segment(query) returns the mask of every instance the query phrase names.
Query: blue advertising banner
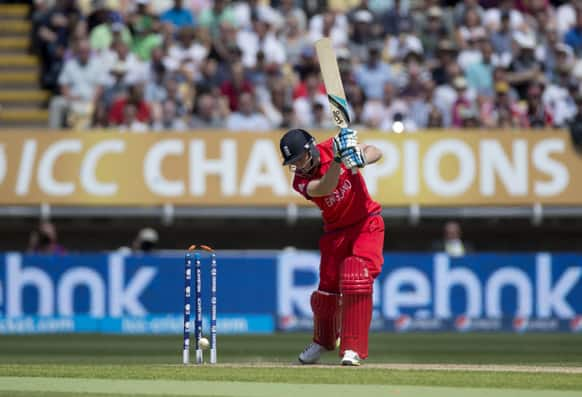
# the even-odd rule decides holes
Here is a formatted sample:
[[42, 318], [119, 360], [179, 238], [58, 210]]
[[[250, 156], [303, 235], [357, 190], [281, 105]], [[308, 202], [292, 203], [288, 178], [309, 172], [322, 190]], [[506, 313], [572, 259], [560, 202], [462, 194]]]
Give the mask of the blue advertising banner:
[[[582, 331], [582, 255], [562, 253], [502, 254], [472, 254], [456, 259], [443, 254], [393, 253], [385, 255], [384, 270], [375, 282], [373, 329], [398, 332], [451, 330], [460, 332], [473, 331]], [[183, 255], [176, 253], [141, 256], [126, 256], [116, 253], [48, 256], [6, 253], [0, 255], [0, 333], [69, 332], [142, 333], [180, 333], [182, 329], [184, 274]], [[218, 332], [223, 333], [259, 333], [308, 329], [311, 325], [310, 295], [318, 283], [319, 253], [311, 251], [284, 250], [279, 252], [246, 251], [218, 253]], [[203, 263], [203, 297], [205, 316], [209, 308], [209, 268]]]

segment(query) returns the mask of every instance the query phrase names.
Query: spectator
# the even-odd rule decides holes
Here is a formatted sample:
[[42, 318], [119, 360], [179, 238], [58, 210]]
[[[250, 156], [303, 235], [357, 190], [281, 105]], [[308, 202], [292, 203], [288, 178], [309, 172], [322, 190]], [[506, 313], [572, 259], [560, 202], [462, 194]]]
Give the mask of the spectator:
[[[390, 59], [397, 62], [403, 60], [406, 55], [410, 52], [423, 53], [423, 49], [422, 44], [418, 37], [414, 34], [412, 24], [407, 20], [402, 20], [400, 23], [400, 34], [396, 37], [389, 37], [387, 41], [386, 50]], [[371, 50], [374, 47], [370, 47]]]
[[312, 17], [309, 22], [308, 34], [311, 40], [317, 40], [317, 39], [325, 36], [330, 37], [335, 46], [339, 48], [347, 42], [347, 35], [349, 24], [346, 16], [341, 13], [336, 13], [330, 10], [325, 11]]
[[474, 8], [468, 8], [463, 17], [463, 21], [456, 31], [456, 36], [457, 44], [460, 49], [466, 49], [471, 47], [471, 43], [476, 39], [486, 35], [485, 29], [483, 28], [478, 11]]
[[541, 70], [540, 66], [535, 57], [535, 41], [532, 36], [521, 32], [516, 32], [514, 35], [514, 39], [518, 46], [519, 47], [517, 55], [511, 63], [509, 67], [508, 81], [516, 90], [521, 99], [525, 99], [529, 82], [537, 78]]
[[491, 43], [495, 53], [500, 59], [502, 66], [508, 66], [512, 60], [513, 36], [513, 31], [510, 24], [510, 15], [504, 12], [501, 16], [500, 28], [493, 32], [491, 36]]
[[179, 71], [184, 74], [193, 77], [189, 80], [193, 80], [199, 71], [201, 65], [208, 55], [209, 48], [196, 40], [196, 32], [193, 27], [187, 26], [179, 30], [176, 36], [176, 43], [169, 48], [167, 55], [164, 59], [164, 66], [170, 71]]
[[551, 81], [554, 77], [554, 74], [558, 60], [559, 54], [562, 53], [572, 58], [573, 58], [573, 51], [569, 46], [561, 42], [557, 30], [554, 26], [551, 26], [546, 29], [546, 34], [543, 38], [542, 44], [536, 50], [536, 57], [543, 66], [543, 70], [546, 78]]
[[272, 127], [267, 118], [256, 110], [255, 97], [250, 93], [241, 93], [239, 100], [240, 106], [238, 111], [230, 114], [226, 122], [226, 128], [231, 131], [262, 132], [268, 132]]
[[95, 27], [90, 33], [90, 39], [91, 48], [96, 51], [105, 51], [109, 49], [114, 41], [119, 38], [127, 45], [131, 45], [132, 39], [130, 31], [123, 23], [120, 15], [114, 12], [110, 12], [107, 21]]
[[162, 22], [171, 24], [175, 29], [180, 29], [186, 27], [192, 27], [195, 25], [195, 21], [191, 11], [183, 7], [183, 0], [174, 0], [173, 7], [169, 9], [160, 15], [160, 19]]
[[159, 17], [152, 15], [149, 9], [149, 0], [135, 0], [136, 7], [135, 12], [129, 15], [129, 24], [131, 25], [132, 31], [139, 32], [144, 32], [149, 33], [154, 30], [154, 24]]
[[464, 48], [462, 48], [458, 56], [457, 61], [462, 70], [466, 71], [470, 64], [478, 63], [482, 61], [483, 55], [481, 49], [483, 41], [488, 41], [485, 31], [482, 29], [476, 29], [472, 31], [471, 36], [466, 39]]
[[563, 37], [570, 29], [570, 28], [576, 24], [576, 5], [581, 5], [579, 0], [574, 1], [570, 1], [564, 2], [556, 9], [556, 13], [555, 18], [557, 25], [557, 27], [560, 37]]
[[359, 63], [364, 61], [367, 58], [370, 45], [379, 46], [381, 44], [380, 40], [376, 40], [373, 31], [373, 26], [374, 16], [370, 11], [362, 9], [354, 13], [353, 19], [354, 21], [353, 28], [349, 40], [349, 48], [351, 56]]
[[379, 128], [381, 123], [385, 117], [393, 118], [397, 108], [402, 108], [402, 106], [406, 107], [406, 104], [401, 100], [396, 98], [396, 89], [393, 83], [384, 83], [383, 92], [383, 96], [381, 100], [375, 99], [371, 99], [366, 101], [363, 109], [362, 120], [367, 127], [372, 128]]
[[404, 59], [404, 71], [401, 76], [399, 84], [402, 88], [400, 92], [400, 97], [410, 103], [421, 97], [424, 90], [426, 81], [430, 78], [429, 72], [424, 69], [422, 55], [411, 51]]
[[149, 130], [148, 124], [145, 123], [139, 120], [137, 116], [138, 112], [138, 108], [132, 103], [128, 103], [122, 108], [123, 113], [121, 122], [118, 126], [118, 130], [121, 132], [132, 132], [143, 133]]
[[57, 231], [55, 226], [52, 222], [44, 221], [46, 222], [41, 222], [37, 229], [32, 231], [30, 236], [28, 248], [28, 253], [39, 254], [65, 254], [65, 249], [59, 244]]
[[52, 98], [50, 103], [49, 120], [49, 127], [54, 129], [63, 127], [66, 123], [64, 119], [66, 114], [82, 117], [90, 117], [94, 103], [101, 93], [105, 80], [105, 71], [102, 64], [96, 58], [91, 56], [90, 47], [88, 41], [84, 40], [78, 43], [75, 53], [75, 57], [67, 61], [59, 77], [59, 81], [61, 95]]
[[219, 104], [213, 96], [209, 94], [202, 94], [197, 99], [194, 109], [194, 115], [190, 123], [190, 127], [194, 129], [219, 128], [225, 128], [225, 119], [223, 114], [221, 114]]
[[288, 62], [294, 65], [298, 64], [300, 59], [303, 48], [306, 48], [309, 44], [307, 35], [301, 30], [299, 19], [296, 15], [290, 15], [286, 21], [282, 36], [281, 43], [285, 49]]
[[167, 99], [161, 105], [161, 118], [153, 123], [153, 131], [185, 131], [187, 128], [187, 126], [183, 119], [179, 116], [179, 112], [177, 111], [177, 107], [174, 101]]
[[312, 114], [313, 112], [313, 118], [312, 129], [319, 129], [326, 130], [334, 128], [334, 124], [329, 116], [328, 110], [324, 103], [318, 102], [313, 104]]
[[420, 35], [422, 46], [424, 50], [424, 56], [428, 58], [432, 58], [435, 56], [438, 49], [438, 44], [443, 40], [448, 39], [449, 33], [443, 19], [443, 12], [441, 8], [437, 6], [433, 6], [428, 9], [427, 15], [428, 19], [426, 24], [422, 30]]
[[244, 66], [239, 62], [231, 65], [231, 73], [230, 78], [223, 83], [220, 88], [221, 93], [229, 99], [229, 106], [231, 111], [237, 111], [239, 106], [238, 102], [239, 98], [242, 93], [253, 93], [253, 88], [251, 84], [245, 76]]
[[279, 128], [284, 129], [289, 129], [294, 127], [298, 124], [297, 123], [294, 112], [292, 107], [286, 105], [282, 110], [282, 120], [280, 125]]
[[124, 96], [128, 89], [128, 85], [125, 81], [125, 77], [127, 73], [127, 65], [123, 61], [119, 61], [109, 70], [112, 78], [112, 82], [106, 86], [101, 97], [97, 102], [97, 107], [103, 107], [103, 113], [107, 113], [113, 102]]
[[469, 244], [465, 243], [462, 239], [462, 231], [459, 223], [454, 221], [448, 221], [444, 226], [442, 240], [434, 241], [432, 249], [438, 252], [444, 252], [452, 257], [462, 257], [472, 250]]
[[309, 39], [314, 42], [324, 37], [329, 37], [332, 41], [334, 48], [342, 48], [346, 46], [348, 41], [347, 31], [341, 28], [343, 27], [345, 22], [345, 17], [342, 15], [338, 15], [332, 11], [328, 11], [311, 20], [313, 21], [321, 21], [321, 23], [312, 23], [309, 34]]
[[196, 88], [196, 92], [199, 94], [209, 93], [219, 89], [224, 78], [220, 72], [219, 66], [216, 60], [212, 58], [208, 58], [203, 61], [195, 86]]
[[454, 86], [453, 83], [456, 78], [462, 76], [462, 72], [459, 66], [456, 62], [452, 62], [447, 64], [444, 75], [445, 79], [441, 84], [436, 86], [433, 94], [432, 103], [437, 107], [438, 107], [442, 114], [445, 127], [450, 127], [452, 122], [452, 108], [454, 103], [457, 98], [457, 91]]
[[[151, 117], [150, 106], [144, 99], [144, 92], [142, 84], [137, 84], [129, 87], [128, 94], [125, 96], [116, 100], [112, 105], [109, 114], [109, 123], [113, 126], [122, 124], [127, 128], [129, 119], [132, 123], [134, 119], [146, 125], [150, 123]], [[129, 106], [133, 108], [128, 111], [124, 109]]]
[[384, 35], [389, 36], [398, 36], [400, 32], [399, 26], [400, 28], [399, 21], [407, 19], [412, 24], [411, 17], [408, 11], [408, 7], [400, 0], [394, 0], [392, 7], [388, 8], [385, 13], [384, 12], [380, 19], [383, 29]]
[[244, 67], [254, 67], [257, 61], [257, 55], [260, 51], [264, 54], [266, 63], [280, 65], [284, 63], [286, 58], [285, 49], [277, 37], [272, 30], [271, 23], [267, 18], [257, 19], [253, 21], [253, 29], [248, 31], [240, 30], [237, 36], [237, 46], [242, 50]]
[[459, 115], [461, 122], [461, 127], [465, 129], [475, 129], [480, 128], [481, 124], [479, 117], [479, 113], [475, 105], [471, 105], [469, 106], [461, 106], [459, 109]]
[[228, 6], [226, 0], [214, 0], [213, 5], [201, 11], [199, 18], [200, 25], [208, 29], [213, 37], [219, 36], [219, 28], [223, 22], [227, 22], [232, 26], [236, 26], [236, 18], [234, 13], [232, 7]]
[[304, 32], [306, 31], [307, 23], [306, 15], [304, 11], [300, 8], [296, 6], [296, 0], [280, 0], [278, 10], [283, 17], [288, 22], [286, 23], [288, 26], [289, 21], [293, 20], [297, 21], [299, 31]]
[[317, 74], [320, 72], [319, 65], [316, 55], [315, 50], [311, 44], [302, 48], [301, 51], [300, 58], [297, 64], [294, 65], [293, 69], [297, 74], [300, 81], [305, 81], [308, 75], [313, 74]]
[[510, 129], [517, 128], [523, 128], [528, 124], [521, 109], [511, 98], [509, 85], [503, 81], [499, 81], [495, 87], [496, 95], [493, 101], [487, 101], [483, 103], [480, 111], [483, 124], [487, 127], [492, 128], [506, 128]]
[[93, 0], [91, 10], [86, 19], [87, 26], [87, 30], [90, 32], [97, 26], [110, 21], [111, 17], [112, 10], [108, 8], [107, 0]]
[[570, 68], [568, 64], [563, 64], [558, 67], [553, 80], [546, 85], [542, 97], [545, 108], [549, 110], [553, 116], [553, 122], [555, 126], [565, 126], [576, 112], [576, 106], [574, 102], [574, 98], [577, 94], [580, 86], [578, 81], [571, 79], [570, 72]]
[[461, 116], [461, 111], [465, 109], [470, 109], [473, 107], [473, 103], [468, 92], [468, 87], [467, 82], [465, 78], [461, 76], [454, 79], [453, 85], [457, 93], [457, 97], [452, 107], [452, 126], [459, 128], [463, 126], [463, 120]]
[[163, 37], [160, 32], [161, 26], [158, 20], [152, 19], [150, 24], [148, 16], [143, 16], [143, 18], [137, 18], [135, 23], [133, 25], [132, 30], [134, 33], [132, 48], [132, 52], [136, 54], [141, 61], [148, 62], [154, 49], [162, 45], [163, 41]]
[[[422, 129], [427, 127], [429, 123], [429, 115], [434, 107], [432, 104], [432, 100], [436, 86], [433, 81], [427, 79], [422, 82], [422, 90], [419, 96], [414, 99], [409, 105], [410, 109], [409, 113], [417, 128]], [[442, 115], [438, 114], [441, 118], [441, 125], [442, 123]]]
[[493, 31], [499, 30], [502, 22], [503, 15], [507, 15], [510, 29], [513, 31], [522, 29], [525, 21], [522, 14], [514, 5], [514, 0], [501, 0], [499, 3], [499, 7], [493, 7], [487, 10], [483, 18], [483, 22], [484, 26]]
[[167, 96], [167, 94], [164, 82], [165, 82], [166, 72], [165, 68], [163, 64], [156, 64], [150, 76], [146, 81], [144, 89], [144, 98], [147, 103], [161, 103]]
[[298, 94], [293, 104], [295, 115], [299, 124], [306, 128], [314, 122], [313, 108], [316, 103], [324, 104], [327, 108], [327, 97], [322, 89], [322, 84], [317, 74], [311, 74], [306, 79], [304, 85], [305, 91]]
[[457, 50], [453, 42], [449, 40], [441, 40], [438, 45], [436, 54], [436, 58], [428, 62], [427, 65], [431, 71], [432, 79], [437, 86], [444, 84], [448, 81], [451, 81], [451, 76], [447, 73], [451, 69], [450, 65], [456, 64]]
[[133, 251], [137, 253], [143, 253], [145, 254], [150, 253], [156, 249], [159, 242], [159, 237], [158, 232], [154, 229], [149, 227], [141, 229], [132, 244]]
[[553, 122], [553, 118], [549, 110], [543, 103], [542, 98], [543, 87], [537, 80], [529, 84], [527, 93], [526, 106], [527, 109], [526, 114], [528, 126], [530, 128], [546, 128], [552, 126]]
[[46, 12], [39, 16], [38, 27], [38, 39], [40, 43], [40, 47], [39, 52], [41, 60], [41, 83], [44, 89], [54, 90], [58, 95], [59, 85], [58, 80], [64, 60], [64, 55], [70, 40], [71, 32], [76, 24], [81, 18], [81, 14], [74, 0], [56, 0], [54, 6], [50, 7]]
[[210, 57], [221, 64], [226, 64], [238, 61], [242, 58], [242, 52], [238, 46], [237, 41], [237, 30], [234, 25], [227, 21], [222, 21], [219, 26], [219, 32], [216, 36], [211, 36], [211, 40], [212, 45]]
[[459, 26], [465, 22], [466, 18], [468, 12], [476, 12], [479, 20], [483, 19], [484, 12], [483, 8], [479, 4], [479, 0], [465, 0], [461, 1], [457, 1], [453, 11], [453, 19], [454, 25]]
[[[102, 52], [99, 56], [100, 62], [108, 73], [115, 64], [124, 64], [126, 71], [124, 78], [124, 82], [129, 85], [138, 82], [146, 81], [148, 77], [147, 74], [147, 64], [140, 61], [135, 54], [131, 53], [127, 44], [120, 40], [116, 40], [112, 45], [111, 49]], [[109, 80], [107, 84], [112, 83]]]
[[574, 26], [565, 34], [564, 38], [564, 42], [572, 48], [578, 57], [582, 56], [582, 8], [576, 9], [576, 22]]
[[176, 78], [171, 78], [166, 80], [165, 85], [166, 96], [164, 101], [171, 101], [174, 105], [174, 110], [177, 116], [181, 117], [185, 115], [189, 110], [184, 99], [183, 93], [188, 86], [184, 84], [180, 85]]
[[267, 20], [278, 30], [282, 27], [284, 20], [280, 13], [274, 10], [270, 5], [265, 2], [257, 0], [249, 0], [245, 1], [237, 1], [233, 7], [237, 22], [237, 25], [243, 30], [251, 30], [252, 28], [253, 20], [257, 18]]
[[479, 94], [483, 94], [491, 96], [493, 95], [493, 73], [494, 69], [493, 58], [493, 49], [491, 44], [488, 40], [484, 39], [479, 41], [479, 46], [481, 53], [481, 59], [468, 65], [468, 66], [465, 70], [465, 75], [467, 80], [468, 86]]
[[426, 127], [430, 129], [443, 128], [444, 126], [442, 113], [441, 112], [436, 106], [432, 105], [430, 108], [428, 115]]
[[363, 88], [365, 94], [368, 99], [381, 99], [382, 97], [384, 84], [392, 80], [392, 72], [390, 67], [380, 59], [380, 48], [374, 46], [369, 49], [367, 62], [359, 67], [356, 71], [355, 75], [357, 83]]

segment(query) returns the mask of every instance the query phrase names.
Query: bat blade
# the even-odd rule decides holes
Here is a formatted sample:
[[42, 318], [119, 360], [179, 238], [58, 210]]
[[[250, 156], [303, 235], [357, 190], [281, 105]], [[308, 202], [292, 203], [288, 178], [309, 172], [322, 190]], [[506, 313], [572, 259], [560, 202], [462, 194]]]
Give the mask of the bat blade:
[[340, 74], [335, 51], [333, 47], [332, 42], [329, 38], [322, 38], [315, 43], [316, 52], [318, 57], [322, 76], [326, 90], [332, 113], [332, 117], [335, 124], [341, 128], [347, 128], [350, 122], [347, 102]]
[[[348, 128], [350, 123], [347, 101], [345, 94], [337, 61], [337, 57], [335, 53], [331, 39], [327, 38], [323, 38], [315, 42], [315, 46], [320, 66], [322, 76], [326, 90], [328, 99], [331, 109], [333, 122], [340, 128]], [[357, 168], [351, 168], [352, 175], [357, 173]]]

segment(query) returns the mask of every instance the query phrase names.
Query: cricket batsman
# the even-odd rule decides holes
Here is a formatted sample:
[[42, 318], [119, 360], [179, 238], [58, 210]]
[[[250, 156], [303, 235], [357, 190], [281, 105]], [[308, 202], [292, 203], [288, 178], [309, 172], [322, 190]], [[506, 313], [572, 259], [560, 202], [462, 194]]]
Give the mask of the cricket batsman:
[[340, 354], [342, 365], [356, 366], [368, 356], [368, 336], [372, 313], [373, 282], [380, 273], [383, 263], [384, 224], [380, 204], [370, 198], [363, 176], [358, 172], [352, 173], [351, 169], [360, 168], [378, 161], [383, 156], [376, 146], [359, 144], [357, 140], [357, 131], [343, 127], [336, 136], [317, 144], [314, 137], [303, 129], [291, 129], [280, 139], [280, 146], [284, 166], [290, 165], [294, 171], [293, 188], [308, 200], [313, 202], [321, 209], [324, 226], [324, 233], [319, 242], [321, 257], [319, 287], [311, 296], [311, 305], [314, 317], [314, 331], [313, 340], [298, 357], [301, 364], [312, 364], [318, 361], [322, 353], [336, 349], [336, 339], [341, 335]]

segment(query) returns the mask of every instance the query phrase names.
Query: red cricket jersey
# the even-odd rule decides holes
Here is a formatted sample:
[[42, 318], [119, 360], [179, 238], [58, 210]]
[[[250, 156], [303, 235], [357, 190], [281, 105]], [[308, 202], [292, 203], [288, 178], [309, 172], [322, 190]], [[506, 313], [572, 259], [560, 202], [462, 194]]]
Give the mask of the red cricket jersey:
[[363, 177], [360, 172], [354, 174], [342, 164], [338, 184], [335, 190], [329, 196], [311, 197], [307, 192], [307, 185], [309, 181], [321, 179], [328, 169], [333, 161], [332, 138], [317, 144], [320, 154], [320, 166], [311, 177], [295, 174], [293, 182], [293, 188], [307, 199], [315, 203], [321, 209], [324, 225], [324, 232], [334, 230], [358, 223], [372, 214], [381, 213], [381, 206], [370, 197]]

